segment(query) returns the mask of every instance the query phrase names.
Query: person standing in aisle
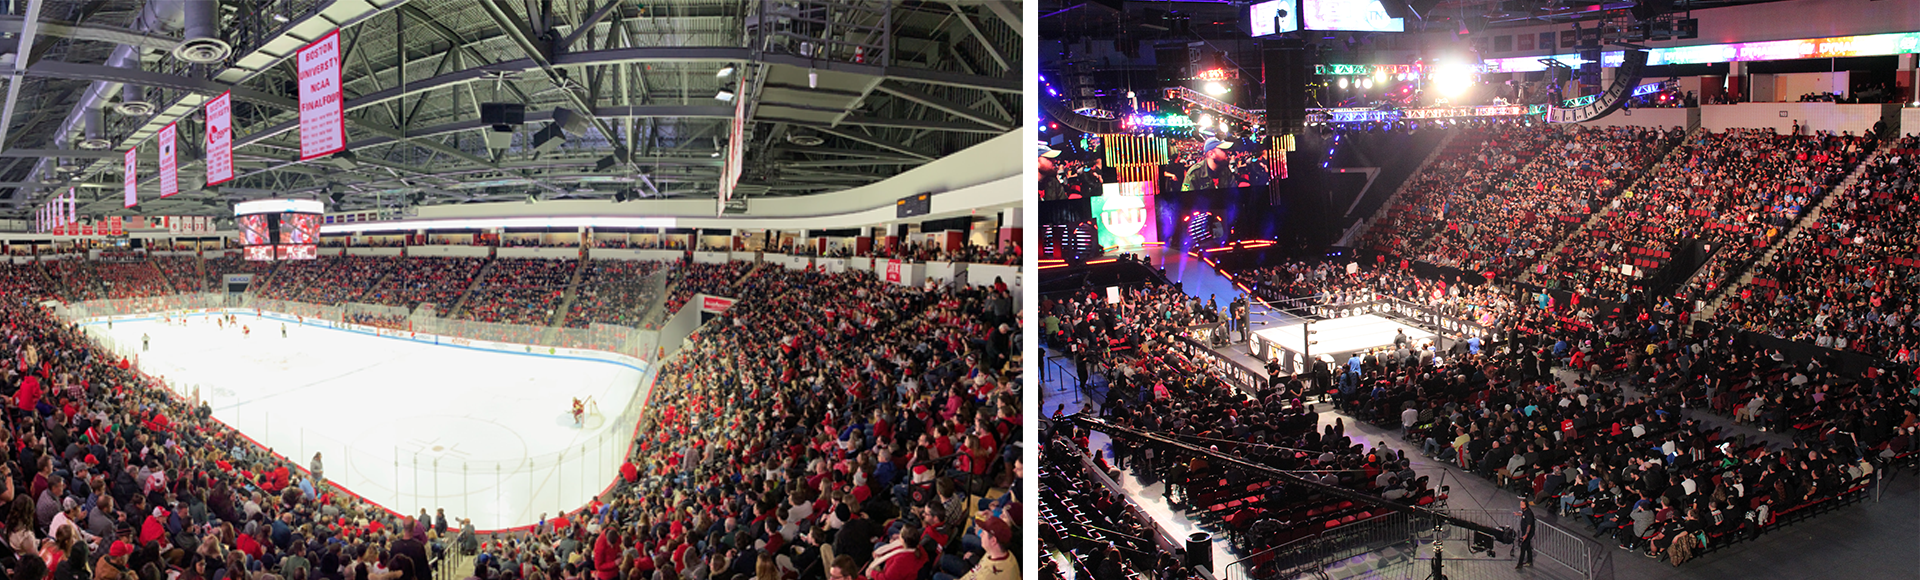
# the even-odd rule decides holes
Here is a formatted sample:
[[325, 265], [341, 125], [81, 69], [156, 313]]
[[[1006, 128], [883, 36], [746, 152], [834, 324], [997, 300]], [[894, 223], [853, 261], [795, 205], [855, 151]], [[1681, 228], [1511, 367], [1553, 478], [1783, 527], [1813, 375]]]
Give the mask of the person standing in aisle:
[[1534, 557], [1533, 544], [1533, 539], [1535, 528], [1535, 516], [1532, 510], [1532, 502], [1527, 499], [1521, 499], [1522, 506], [1519, 513], [1521, 517], [1515, 551], [1516, 562], [1515, 569], [1519, 569], [1523, 566], [1532, 566]]

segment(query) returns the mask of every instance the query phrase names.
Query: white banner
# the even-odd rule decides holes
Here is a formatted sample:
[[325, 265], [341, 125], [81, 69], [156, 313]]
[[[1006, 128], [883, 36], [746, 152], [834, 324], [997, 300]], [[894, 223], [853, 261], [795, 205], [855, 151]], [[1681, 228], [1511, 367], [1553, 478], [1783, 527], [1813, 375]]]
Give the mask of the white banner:
[[138, 150], [137, 145], [124, 152], [124, 171], [123, 180], [125, 203], [125, 207], [132, 207], [137, 204], [137, 182]]
[[307, 160], [345, 150], [345, 133], [341, 94], [341, 78], [339, 64], [340, 49], [338, 29], [298, 50], [297, 63], [299, 89], [301, 161]]
[[206, 118], [206, 140], [204, 149], [206, 153], [206, 184], [210, 187], [233, 179], [231, 119], [231, 95], [230, 90], [208, 102], [205, 108]]
[[177, 143], [177, 127], [175, 123], [170, 123], [159, 131], [157, 138], [159, 150], [159, 175], [161, 192], [160, 197], [165, 198], [178, 193], [176, 141]]

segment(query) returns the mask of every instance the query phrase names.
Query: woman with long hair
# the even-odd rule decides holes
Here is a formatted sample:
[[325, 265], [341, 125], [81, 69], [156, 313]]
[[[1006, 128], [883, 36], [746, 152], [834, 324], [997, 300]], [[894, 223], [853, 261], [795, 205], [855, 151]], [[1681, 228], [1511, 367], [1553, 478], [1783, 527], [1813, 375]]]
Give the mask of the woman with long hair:
[[39, 550], [34, 529], [36, 523], [35, 508], [33, 500], [23, 495], [15, 498], [12, 502], [7, 518], [7, 544], [18, 554], [30, 554]]

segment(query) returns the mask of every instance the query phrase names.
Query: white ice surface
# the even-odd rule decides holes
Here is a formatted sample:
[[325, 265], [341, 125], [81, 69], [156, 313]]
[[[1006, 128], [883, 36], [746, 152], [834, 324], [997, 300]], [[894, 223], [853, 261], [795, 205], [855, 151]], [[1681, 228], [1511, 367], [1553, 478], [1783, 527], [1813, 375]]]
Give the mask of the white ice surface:
[[392, 510], [414, 515], [421, 509], [445, 508], [449, 518], [470, 517], [480, 530], [500, 529], [534, 523], [542, 515], [580, 507], [613, 481], [632, 426], [607, 425], [605, 419], [576, 427], [568, 412], [572, 398], [592, 396], [608, 418], [617, 416], [635, 394], [645, 373], [636, 368], [615, 363], [496, 352], [420, 343], [341, 330], [288, 324], [288, 337], [280, 337], [280, 321], [244, 315], [239, 320], [252, 329], [250, 338], [231, 328], [222, 330], [206, 317], [195, 318], [185, 327], [150, 320], [92, 324], [87, 330], [107, 335], [128, 350], [138, 350], [142, 334], [152, 337], [139, 362], [142, 369], [208, 401], [216, 418], [306, 467], [316, 451], [322, 452], [327, 480]]

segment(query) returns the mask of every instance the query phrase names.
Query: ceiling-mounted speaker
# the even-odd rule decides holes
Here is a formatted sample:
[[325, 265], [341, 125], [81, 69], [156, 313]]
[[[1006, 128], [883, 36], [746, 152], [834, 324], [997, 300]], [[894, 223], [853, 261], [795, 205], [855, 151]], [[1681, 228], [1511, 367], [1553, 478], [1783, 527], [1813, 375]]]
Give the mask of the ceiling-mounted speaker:
[[532, 148], [538, 152], [550, 152], [557, 149], [565, 140], [565, 136], [562, 123], [556, 121], [548, 124], [533, 136]]
[[344, 149], [326, 158], [326, 163], [342, 170], [352, 170], [358, 167], [357, 155], [350, 150], [344, 150]]
[[497, 150], [508, 148], [511, 144], [515, 131], [512, 125], [497, 124], [484, 129], [483, 132], [488, 148]]
[[620, 161], [616, 155], [610, 155], [601, 158], [596, 162], [594, 172], [604, 172], [619, 165]]
[[565, 108], [556, 108], [553, 112], [553, 122], [561, 127], [563, 131], [569, 134], [584, 134], [588, 125], [587, 116]]
[[491, 125], [520, 125], [525, 123], [526, 105], [517, 103], [481, 103], [480, 108], [481, 123]]

